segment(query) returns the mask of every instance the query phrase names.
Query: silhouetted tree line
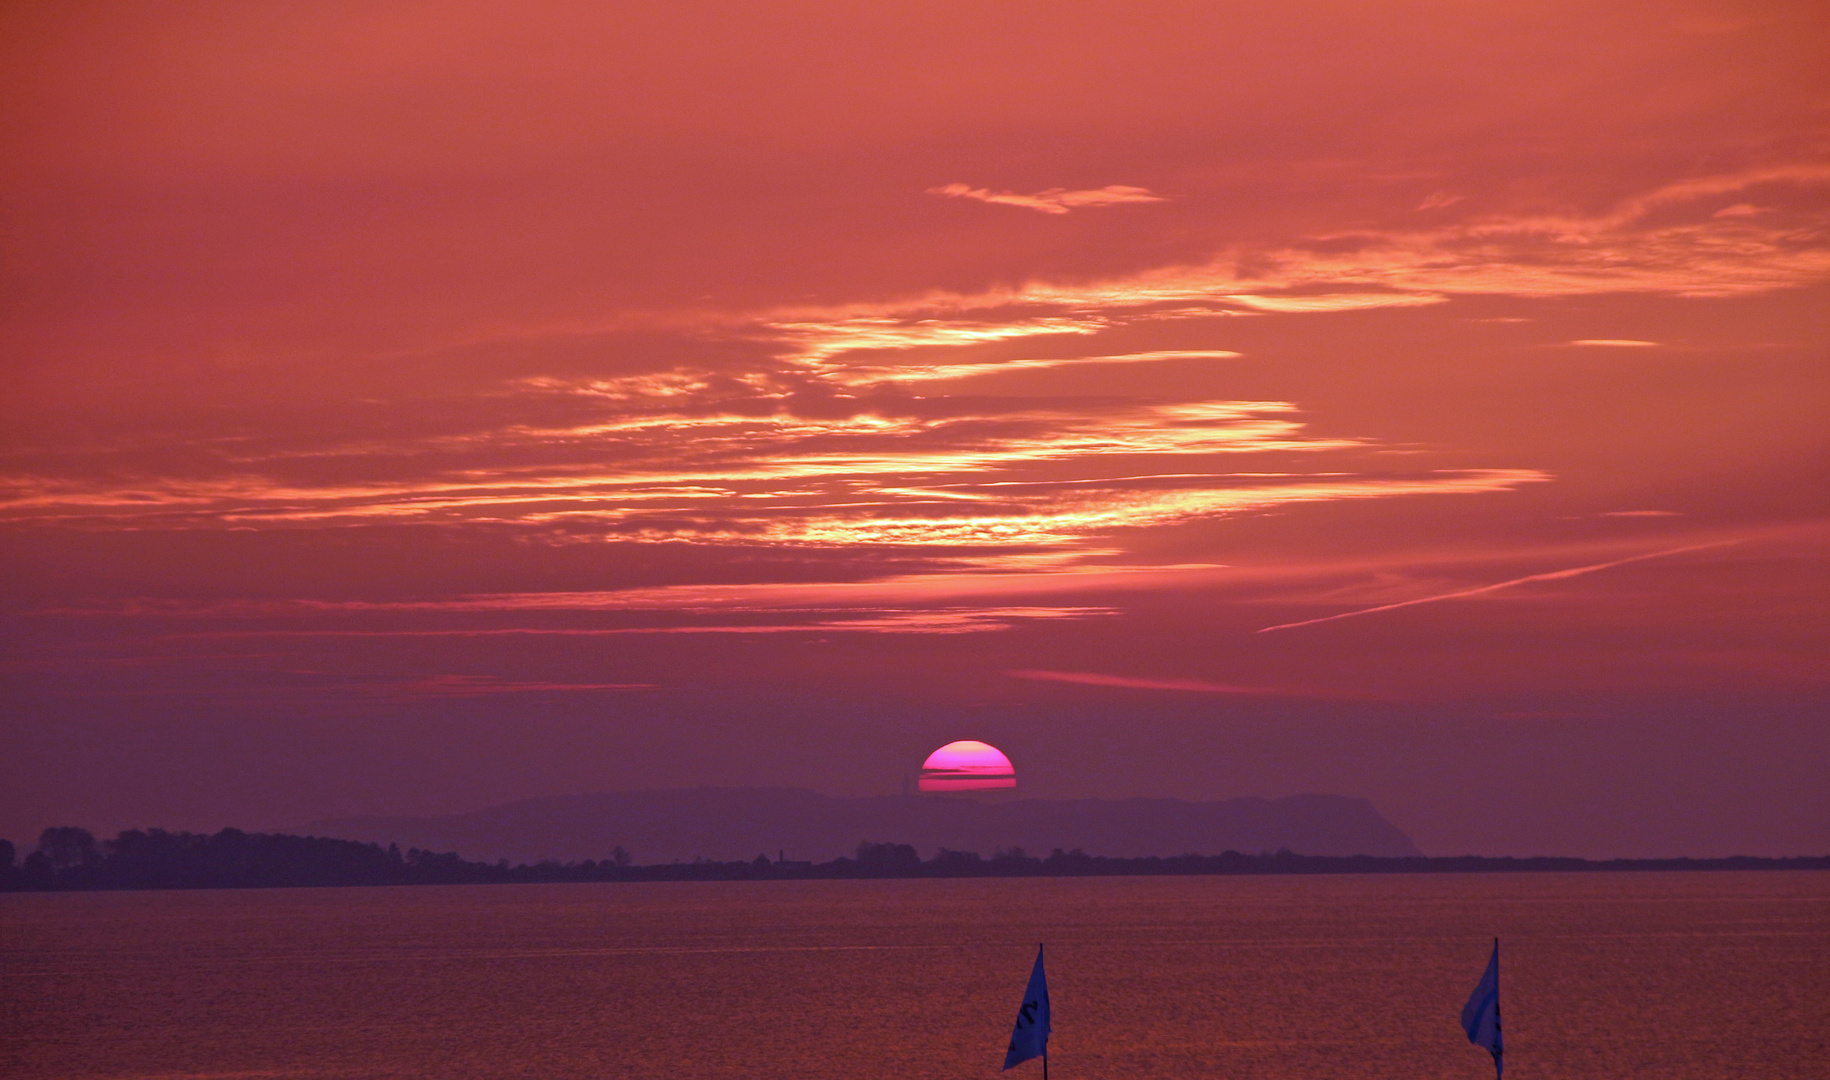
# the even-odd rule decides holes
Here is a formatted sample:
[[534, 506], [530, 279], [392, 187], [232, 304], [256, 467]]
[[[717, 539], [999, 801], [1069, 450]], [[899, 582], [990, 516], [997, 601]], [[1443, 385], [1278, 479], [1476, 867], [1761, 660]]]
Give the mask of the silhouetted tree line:
[[126, 831], [103, 843], [81, 827], [45, 829], [35, 849], [20, 862], [12, 842], [0, 839], [0, 890], [18, 891], [620, 881], [659, 881], [1345, 873], [1808, 869], [1830, 869], [1830, 857], [1588, 860], [1578, 858], [1309, 856], [1289, 852], [1120, 858], [1057, 849], [1042, 858], [1016, 847], [990, 855], [942, 849], [925, 862], [910, 844], [860, 842], [853, 855], [823, 863], [771, 860], [763, 854], [750, 861], [712, 861], [636, 866], [620, 846], [602, 860], [524, 864], [470, 862], [456, 855], [329, 838], [247, 833], [232, 828], [208, 835], [155, 829]]

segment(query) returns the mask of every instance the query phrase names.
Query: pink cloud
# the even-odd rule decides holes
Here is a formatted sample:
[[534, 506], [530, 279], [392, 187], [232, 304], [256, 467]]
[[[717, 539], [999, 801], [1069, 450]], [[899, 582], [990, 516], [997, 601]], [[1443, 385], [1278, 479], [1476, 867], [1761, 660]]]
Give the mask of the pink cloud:
[[[637, 635], [764, 635], [809, 633], [882, 633], [950, 635], [1005, 631], [1024, 621], [1081, 619], [1114, 614], [1114, 608], [1034, 605], [901, 609], [796, 609], [780, 606], [770, 609], [773, 618], [800, 616], [804, 621], [755, 623], [738, 621], [755, 612], [737, 608], [702, 610], [675, 608], [672, 612], [705, 620], [697, 623], [600, 627], [504, 626], [370, 629], [338, 627], [269, 630], [253, 629], [202, 631], [163, 635], [170, 640], [258, 638], [370, 638], [615, 637]], [[467, 681], [469, 677], [450, 677], [457, 680], [425, 685], [423, 691], [468, 696], [480, 693], [636, 689], [647, 688], [647, 684], [495, 684]], [[435, 602], [412, 607], [432, 614], [461, 611]], [[622, 608], [635, 619], [655, 616], [665, 609]], [[370, 610], [401, 609], [409, 605], [372, 605]]]
[[440, 675], [382, 688], [388, 696], [410, 697], [455, 698], [506, 694], [628, 691], [656, 689], [656, 683], [568, 683], [506, 680], [487, 676], [455, 675]]

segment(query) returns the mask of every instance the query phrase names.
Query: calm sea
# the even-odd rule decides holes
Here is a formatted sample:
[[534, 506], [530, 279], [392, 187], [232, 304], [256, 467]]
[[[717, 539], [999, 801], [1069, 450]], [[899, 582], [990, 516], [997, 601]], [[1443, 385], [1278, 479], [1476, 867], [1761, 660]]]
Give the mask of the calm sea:
[[[1489, 1078], [1491, 1061], [1462, 1037], [1457, 1014], [1499, 934], [1508, 1079], [1830, 1077], [1830, 873], [1728, 873], [598, 884], [0, 895], [0, 1072], [9, 1078], [198, 1077], [600, 1078], [605, 1077], [994, 1078], [1038, 941], [1046, 941], [1053, 1010], [1052, 1078]], [[1034, 1061], [1012, 1072], [1013, 1080], [1041, 1074]]]

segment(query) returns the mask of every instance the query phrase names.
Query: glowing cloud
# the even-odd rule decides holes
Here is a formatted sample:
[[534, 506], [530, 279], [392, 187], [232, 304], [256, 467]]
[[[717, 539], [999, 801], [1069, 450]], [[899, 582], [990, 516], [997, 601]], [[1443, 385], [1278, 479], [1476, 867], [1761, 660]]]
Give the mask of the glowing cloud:
[[[1283, 245], [1228, 248], [1203, 261], [1138, 271], [1121, 277], [1071, 283], [1037, 281], [974, 295], [929, 295], [850, 314], [913, 317], [919, 312], [961, 312], [1030, 304], [1101, 313], [1109, 320], [1127, 309], [1194, 301], [1292, 313], [1431, 303], [1456, 295], [1571, 296], [1629, 292], [1698, 297], [1730, 296], [1798, 286], [1830, 278], [1830, 249], [1800, 239], [1820, 232], [1830, 221], [1817, 198], [1802, 200], [1785, 214], [1753, 213], [1717, 205], [1723, 197], [1755, 187], [1808, 190], [1830, 184], [1830, 167], [1814, 164], [1778, 166], [1683, 180], [1629, 196], [1599, 214], [1538, 214], [1496, 213], [1424, 230], [1370, 229], [1348, 233], [1320, 233]], [[1040, 198], [1012, 195], [1002, 201]]]
[[988, 203], [1016, 206], [1054, 215], [1066, 214], [1076, 208], [1136, 203], [1150, 203], [1167, 201], [1166, 197], [1154, 193], [1145, 188], [1121, 185], [1109, 185], [1100, 189], [1078, 190], [1055, 188], [1027, 195], [1010, 192], [996, 192], [983, 188], [973, 188], [961, 182], [928, 189], [927, 194], [972, 199]]
[[930, 317], [908, 318], [893, 314], [835, 314], [829, 317], [764, 323], [764, 328], [783, 340], [800, 346], [790, 359], [816, 363], [843, 351], [905, 349], [938, 346], [978, 345], [1007, 339], [1042, 335], [1094, 333], [1111, 325], [1107, 318], [1086, 314], [1069, 316], [1015, 317], [1001, 321]]
[[1223, 294], [1216, 298], [1263, 311], [1281, 313], [1304, 313], [1363, 310], [1378, 308], [1422, 306], [1446, 302], [1448, 297], [1432, 293], [1392, 293], [1338, 292], [1312, 295], [1279, 295]]
[[[104, 469], [86, 478], [24, 466], [0, 492], [0, 521], [185, 530], [231, 527], [294, 528], [339, 524], [503, 524], [552, 530], [551, 536], [843, 548], [852, 545], [1015, 547], [1082, 545], [1116, 530], [1147, 527], [1292, 503], [1433, 493], [1496, 491], [1548, 478], [1542, 473], [1505, 469], [1405, 474], [1218, 470], [1216, 459], [1244, 454], [1325, 452], [1359, 448], [1355, 440], [1308, 436], [1293, 403], [1274, 401], [915, 397], [891, 388], [902, 368], [838, 369], [756, 372], [737, 377], [687, 370], [613, 379], [522, 378], [495, 393], [483, 414], [497, 425], [465, 433], [341, 442], [250, 433], [198, 445], [181, 469], [134, 474]], [[1229, 350], [1163, 351], [990, 366], [1234, 358]], [[919, 378], [971, 373], [981, 366], [913, 365]], [[935, 327], [916, 327], [919, 338], [950, 343]]]
[[[756, 613], [729, 608], [704, 613], [685, 609], [673, 610], [714, 620], [691, 624], [643, 625], [602, 627], [505, 626], [378, 629], [248, 629], [191, 632], [165, 635], [170, 641], [233, 638], [449, 638], [528, 637], [581, 638], [641, 635], [759, 635], [825, 633], [963, 634], [1004, 631], [1025, 620], [1068, 620], [1114, 615], [1110, 608], [1050, 606], [996, 606], [900, 610], [851, 609], [843, 610], [773, 608], [772, 616], [804, 619], [798, 622], [767, 622], [739, 621]], [[535, 691], [645, 689], [651, 684], [509, 684], [501, 691], [480, 684], [458, 683], [443, 687], [446, 696], [474, 696], [487, 693]], [[436, 603], [418, 606], [419, 611], [445, 615], [467, 610], [462, 602], [448, 606]], [[638, 618], [665, 613], [659, 609], [625, 609]]]
[[1012, 360], [850, 367], [834, 370], [830, 379], [843, 384], [860, 386], [960, 379], [981, 375], [1039, 370], [1081, 365], [1146, 364], [1177, 360], [1217, 360], [1240, 359], [1244, 354], [1229, 350], [1159, 350], [1146, 352], [1053, 358], [1021, 358]]

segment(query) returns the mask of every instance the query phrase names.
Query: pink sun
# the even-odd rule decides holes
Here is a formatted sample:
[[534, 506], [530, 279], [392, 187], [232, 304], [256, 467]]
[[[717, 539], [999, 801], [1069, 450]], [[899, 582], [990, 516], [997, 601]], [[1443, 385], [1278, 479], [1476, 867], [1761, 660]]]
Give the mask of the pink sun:
[[1013, 765], [1001, 751], [985, 743], [973, 740], [963, 740], [950, 743], [934, 751], [924, 763], [919, 783], [922, 792], [936, 792], [1012, 788], [1016, 786]]

